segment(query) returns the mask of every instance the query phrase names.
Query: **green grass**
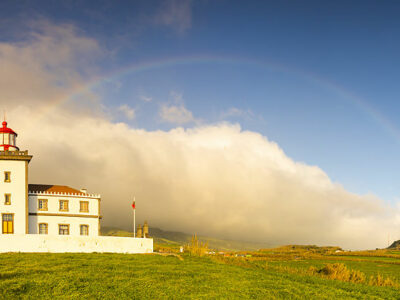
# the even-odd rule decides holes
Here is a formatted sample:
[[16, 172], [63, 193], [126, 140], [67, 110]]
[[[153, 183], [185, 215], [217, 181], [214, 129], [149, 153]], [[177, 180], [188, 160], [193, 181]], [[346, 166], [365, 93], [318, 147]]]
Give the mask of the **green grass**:
[[[268, 258], [247, 259], [231, 258], [232, 262], [211, 257], [192, 257], [184, 255], [182, 260], [172, 256], [105, 254], [0, 254], [0, 299], [33, 299], [37, 298], [50, 299], [399, 299], [400, 291], [395, 288], [371, 286], [326, 279], [318, 277], [281, 271], [274, 268], [265, 268], [265, 264], [287, 264], [294, 268], [307, 268], [310, 264], [321, 265], [328, 261], [311, 259], [299, 261], [272, 260]], [[372, 273], [381, 270], [378, 264], [384, 265], [388, 273], [398, 278], [399, 266], [383, 261], [378, 263], [371, 261], [344, 261], [353, 268]]]

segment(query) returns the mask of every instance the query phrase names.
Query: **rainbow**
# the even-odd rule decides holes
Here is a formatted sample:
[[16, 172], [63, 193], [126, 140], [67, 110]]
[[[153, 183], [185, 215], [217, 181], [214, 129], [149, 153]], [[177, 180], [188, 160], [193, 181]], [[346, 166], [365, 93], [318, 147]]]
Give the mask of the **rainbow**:
[[381, 128], [400, 143], [400, 132], [397, 128], [369, 103], [346, 89], [326, 79], [308, 72], [298, 70], [273, 62], [263, 61], [239, 57], [235, 57], [208, 55], [193, 55], [189, 56], [171, 57], [148, 61], [132, 64], [95, 78], [87, 82], [73, 87], [68, 93], [54, 100], [53, 104], [47, 107], [41, 114], [42, 115], [47, 113], [55, 107], [59, 106], [77, 96], [88, 95], [97, 87], [103, 84], [125, 76], [158, 69], [189, 65], [204, 64], [233, 65], [240, 66], [248, 66], [291, 75], [296, 76], [333, 92], [343, 99], [345, 99], [364, 113]]

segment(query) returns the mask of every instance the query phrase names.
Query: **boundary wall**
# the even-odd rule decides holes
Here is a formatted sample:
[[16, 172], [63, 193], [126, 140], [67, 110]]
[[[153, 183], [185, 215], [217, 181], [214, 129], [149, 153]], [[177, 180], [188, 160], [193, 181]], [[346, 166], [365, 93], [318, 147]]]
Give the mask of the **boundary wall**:
[[0, 253], [13, 252], [30, 252], [35, 253], [39, 252], [56, 253], [124, 253], [128, 254], [141, 253], [153, 253], [153, 239], [149, 238], [114, 237], [108, 236], [87, 236], [83, 237], [79, 236], [66, 236], [48, 235], [30, 234], [26, 235], [18, 234], [0, 235]]

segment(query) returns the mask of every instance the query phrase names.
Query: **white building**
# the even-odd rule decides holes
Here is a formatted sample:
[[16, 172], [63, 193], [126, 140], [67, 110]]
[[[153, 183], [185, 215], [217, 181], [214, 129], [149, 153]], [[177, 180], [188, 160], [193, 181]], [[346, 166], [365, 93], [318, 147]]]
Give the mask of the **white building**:
[[7, 127], [7, 122], [3, 121], [0, 131], [0, 209], [1, 219], [0, 252], [102, 252], [137, 253], [153, 252], [153, 240], [148, 238], [126, 238], [100, 237], [100, 195], [90, 194], [85, 190], [77, 190], [67, 186], [35, 184], [28, 184], [28, 165], [32, 158], [27, 151], [20, 151], [16, 144], [17, 134], [11, 129]]
[[100, 195], [89, 194], [84, 190], [76, 190], [67, 186], [28, 184], [29, 234], [39, 234], [83, 236], [96, 236], [100, 235]]

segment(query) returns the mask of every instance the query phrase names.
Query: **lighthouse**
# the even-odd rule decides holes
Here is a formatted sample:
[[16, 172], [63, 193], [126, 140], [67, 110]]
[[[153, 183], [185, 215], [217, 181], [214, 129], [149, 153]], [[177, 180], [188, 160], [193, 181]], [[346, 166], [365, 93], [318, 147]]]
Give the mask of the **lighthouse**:
[[29, 232], [28, 213], [28, 166], [32, 156], [28, 155], [28, 151], [20, 151], [16, 144], [17, 133], [7, 126], [7, 122], [4, 121], [0, 130], [0, 201], [1, 227], [1, 234], [26, 234]]
[[26, 150], [22, 152], [16, 144], [17, 133], [9, 127], [5, 120], [0, 130], [0, 253], [9, 252], [84, 252], [149, 253], [153, 252], [153, 242], [152, 238], [109, 237], [101, 236], [100, 225], [101, 214], [100, 203], [101, 199], [99, 194], [88, 193], [87, 189], [76, 189], [65, 185], [43, 184], [28, 184], [28, 165], [32, 158]]
[[12, 130], [12, 129], [7, 127], [7, 122], [3, 120], [2, 127], [1, 129], [0, 127], [0, 143], [1, 143], [0, 147], [0, 151], [18, 151], [19, 149], [16, 145], [16, 141], [17, 133]]

